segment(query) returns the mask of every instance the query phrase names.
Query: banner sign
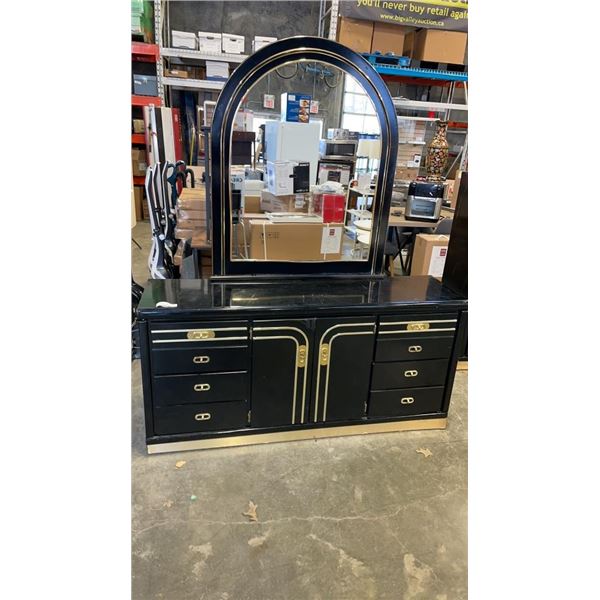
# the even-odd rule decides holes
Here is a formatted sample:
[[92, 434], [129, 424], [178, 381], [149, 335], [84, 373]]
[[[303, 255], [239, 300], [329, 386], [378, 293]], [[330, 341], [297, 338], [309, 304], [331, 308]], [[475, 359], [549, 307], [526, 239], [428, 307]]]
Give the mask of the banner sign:
[[344, 17], [422, 28], [443, 29], [454, 31], [467, 31], [468, 25], [468, 1], [438, 0], [399, 1], [395, 0], [340, 0], [340, 15]]

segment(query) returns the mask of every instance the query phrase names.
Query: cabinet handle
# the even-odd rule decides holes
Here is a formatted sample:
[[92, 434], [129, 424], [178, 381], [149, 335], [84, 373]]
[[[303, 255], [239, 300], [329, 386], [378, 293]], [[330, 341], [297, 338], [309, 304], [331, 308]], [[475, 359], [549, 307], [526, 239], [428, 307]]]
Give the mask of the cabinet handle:
[[414, 403], [414, 397], [402, 397], [400, 401], [402, 405], [403, 404], [410, 404]]
[[417, 345], [415, 346], [409, 346], [408, 351], [412, 353], [417, 353], [422, 351], [422, 346]]
[[199, 413], [194, 416], [195, 420], [199, 421], [203, 421], [208, 420], [211, 418], [211, 414], [209, 413]]
[[202, 383], [198, 384], [194, 384], [194, 391], [201, 392], [210, 390], [210, 384], [206, 383]]
[[207, 356], [194, 356], [192, 361], [196, 364], [205, 364], [209, 362], [211, 357]]
[[212, 330], [192, 330], [187, 332], [187, 338], [191, 340], [202, 340], [215, 338], [215, 332]]
[[408, 370], [404, 372], [405, 377], [414, 377], [418, 375], [418, 371], [416, 370]]

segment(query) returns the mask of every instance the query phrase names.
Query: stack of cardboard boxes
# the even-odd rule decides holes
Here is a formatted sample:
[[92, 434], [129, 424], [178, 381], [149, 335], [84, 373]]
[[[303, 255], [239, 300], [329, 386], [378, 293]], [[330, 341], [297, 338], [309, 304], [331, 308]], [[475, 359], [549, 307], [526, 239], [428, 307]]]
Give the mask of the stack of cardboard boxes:
[[206, 232], [207, 225], [206, 216], [206, 207], [205, 190], [203, 186], [192, 188], [183, 188], [183, 189], [177, 201], [176, 218], [176, 228], [175, 233], [177, 239], [190, 239], [199, 233]]
[[416, 29], [393, 24], [346, 18], [341, 18], [338, 24], [337, 33], [337, 41], [360, 53], [372, 53], [379, 52], [383, 54], [392, 53], [399, 56], [407, 56], [413, 59], [434, 62], [464, 65], [468, 33], [433, 29]]

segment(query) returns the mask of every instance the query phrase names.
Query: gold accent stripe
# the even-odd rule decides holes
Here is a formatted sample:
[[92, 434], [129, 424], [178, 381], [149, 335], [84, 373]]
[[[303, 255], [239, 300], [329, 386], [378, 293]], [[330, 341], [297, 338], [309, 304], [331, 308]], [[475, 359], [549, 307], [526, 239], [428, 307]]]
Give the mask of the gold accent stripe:
[[398, 325], [424, 322], [429, 323], [452, 323], [457, 322], [457, 319], [439, 320], [434, 320], [424, 319], [422, 320], [404, 321], [400, 322], [396, 321], [392, 322], [386, 322], [380, 321], [380, 326], [387, 325]]
[[354, 425], [309, 429], [271, 433], [255, 434], [198, 440], [147, 445], [148, 454], [153, 454], [191, 450], [232, 447], [259, 444], [321, 439], [341, 436], [423, 430], [445, 429], [447, 424], [447, 418], [436, 418], [405, 421]]
[[379, 335], [393, 334], [397, 333], [420, 334], [433, 333], [443, 331], [455, 331], [457, 328], [433, 328], [435, 329], [421, 330], [422, 331], [416, 330], [401, 330], [379, 331]]
[[[181, 329], [155, 330], [151, 330], [151, 333], [173, 333], [195, 331], [199, 329], [199, 328], [192, 328], [190, 329]], [[207, 329], [214, 331], [244, 331], [248, 330], [248, 326], [243, 327], [234, 327], [216, 328], [212, 327]]]
[[152, 342], [153, 344], [168, 343], [191, 342], [201, 343], [208, 342], [222, 341], [239, 340], [246, 340], [250, 339], [247, 336], [243, 337], [227, 337], [209, 338], [200, 340], [183, 338], [177, 339], [169, 339], [153, 340]]

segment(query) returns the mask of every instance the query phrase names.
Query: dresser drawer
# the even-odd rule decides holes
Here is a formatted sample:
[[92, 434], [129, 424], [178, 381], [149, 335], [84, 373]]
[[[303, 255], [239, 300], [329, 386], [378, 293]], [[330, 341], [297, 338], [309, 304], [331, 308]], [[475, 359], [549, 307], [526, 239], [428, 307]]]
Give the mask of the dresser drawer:
[[232, 430], [245, 428], [247, 424], [248, 404], [243, 401], [232, 402], [195, 404], [184, 406], [154, 408], [154, 430], [157, 435], [187, 433], [220, 430]]
[[249, 342], [249, 328], [248, 321], [210, 321], [203, 322], [150, 323], [150, 345], [152, 349], [179, 348], [206, 348], [227, 345], [242, 345]]
[[371, 392], [369, 402], [367, 414], [370, 417], [386, 417], [432, 413], [440, 411], [442, 404], [444, 387], [429, 387], [427, 388], [410, 388]]
[[237, 372], [235, 373], [218, 373], [198, 375], [159, 376], [153, 378], [153, 397], [155, 406], [165, 406], [182, 405], [190, 403], [200, 403], [225, 402], [237, 400], [245, 400], [247, 396], [248, 384], [248, 372]]
[[412, 361], [381, 363], [377, 363], [373, 365], [372, 383], [371, 390], [383, 390], [399, 388], [407, 388], [442, 385], [444, 384], [446, 377], [449, 360], [425, 360], [423, 361]]
[[375, 362], [410, 361], [428, 359], [434, 359], [449, 358], [452, 350], [454, 340], [454, 336], [399, 336], [395, 338], [392, 335], [378, 338], [376, 344]]
[[152, 370], [154, 375], [184, 374], [239, 371], [245, 371], [249, 370], [250, 352], [248, 345], [241, 346], [213, 346], [200, 348], [164, 348], [152, 350]]
[[411, 336], [426, 337], [430, 335], [446, 335], [453, 336], [456, 329], [458, 320], [458, 313], [443, 313], [445, 314], [382, 316], [379, 321], [378, 334], [378, 339], [384, 339], [390, 336], [394, 338], [402, 336]]

